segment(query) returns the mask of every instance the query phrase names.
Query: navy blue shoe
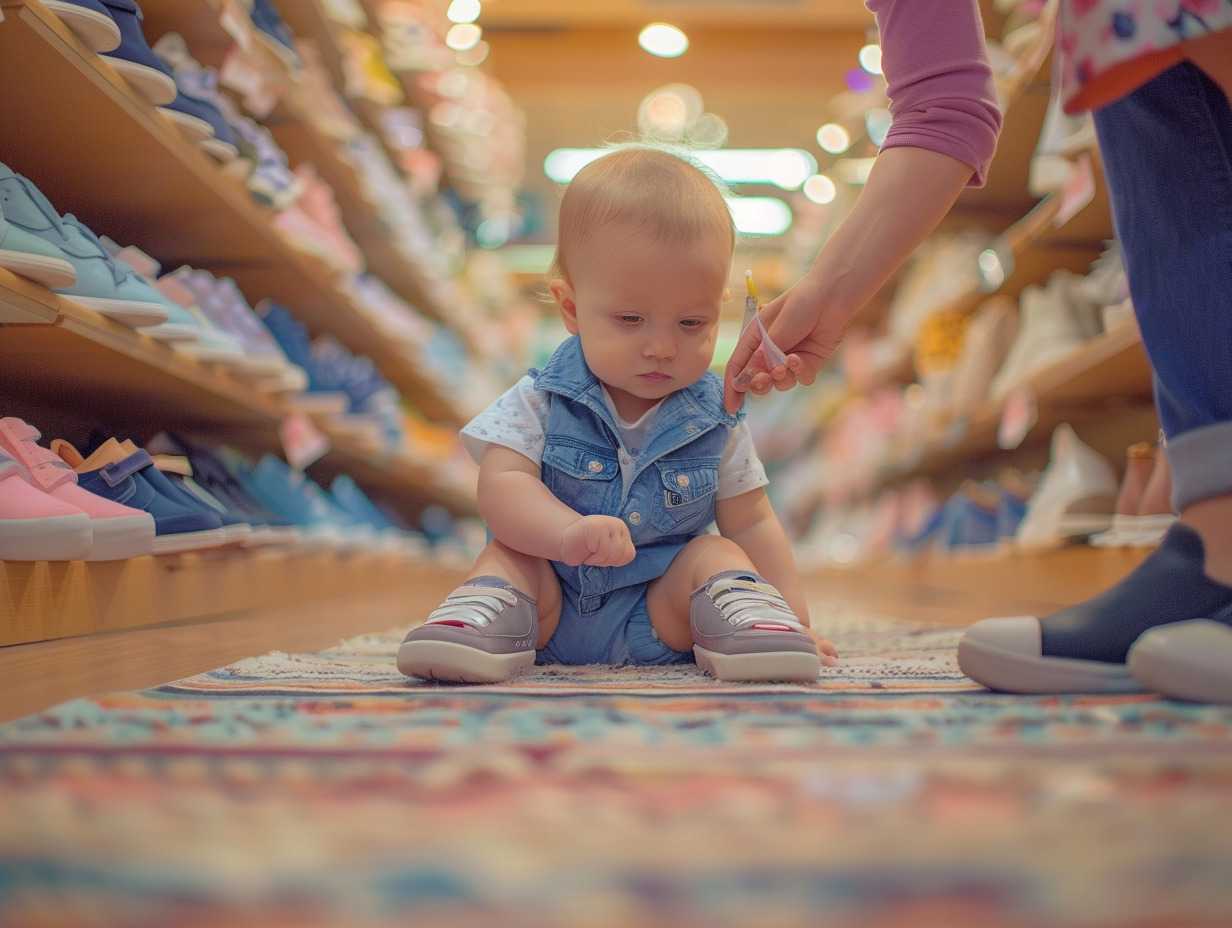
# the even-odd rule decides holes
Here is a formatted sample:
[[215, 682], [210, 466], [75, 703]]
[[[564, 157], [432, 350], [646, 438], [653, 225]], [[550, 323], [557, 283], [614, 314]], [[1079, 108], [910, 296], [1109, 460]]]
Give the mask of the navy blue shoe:
[[142, 96], [156, 106], [171, 104], [176, 98], [177, 88], [172, 72], [152, 51], [146, 41], [141, 26], [143, 16], [135, 0], [101, 0], [119, 29], [122, 37], [119, 46], [103, 55], [114, 69]]
[[[78, 475], [78, 485], [99, 496], [148, 513], [153, 517], [155, 525], [154, 554], [166, 554], [215, 547], [229, 543], [223, 524], [217, 513], [208, 510], [203, 506], [189, 506], [166, 492], [166, 478], [157, 471], [149, 454], [142, 449], [120, 460]], [[65, 450], [58, 450], [59, 455], [64, 456]]]
[[1160, 626], [1201, 618], [1232, 625], [1232, 588], [1210, 579], [1204, 572], [1205, 553], [1201, 536], [1186, 524], [1175, 523], [1159, 547], [1118, 584], [1098, 596], [1045, 617], [1023, 616], [985, 619], [968, 628], [958, 647], [958, 665], [967, 676], [991, 689], [1015, 693], [1117, 693], [1143, 690], [1142, 684], [1132, 676], [1126, 663], [1130, 649], [1143, 634]]
[[119, 27], [109, 14], [105, 6], [98, 0], [44, 0], [44, 6], [55, 15], [88, 47], [96, 53], [104, 53], [114, 51], [121, 44], [121, 33]]
[[258, 31], [256, 36], [291, 69], [300, 70], [304, 66], [294, 47], [294, 35], [282, 20], [279, 13], [269, 0], [254, 0], [251, 11], [251, 18]]

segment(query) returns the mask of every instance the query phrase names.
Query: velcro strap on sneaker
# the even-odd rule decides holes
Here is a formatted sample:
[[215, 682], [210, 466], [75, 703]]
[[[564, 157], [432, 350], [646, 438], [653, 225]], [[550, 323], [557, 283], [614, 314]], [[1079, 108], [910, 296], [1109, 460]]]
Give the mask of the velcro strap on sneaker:
[[138, 472], [153, 465], [153, 460], [145, 450], [139, 450], [120, 461], [105, 465], [100, 471], [100, 475], [109, 487], [116, 487]]

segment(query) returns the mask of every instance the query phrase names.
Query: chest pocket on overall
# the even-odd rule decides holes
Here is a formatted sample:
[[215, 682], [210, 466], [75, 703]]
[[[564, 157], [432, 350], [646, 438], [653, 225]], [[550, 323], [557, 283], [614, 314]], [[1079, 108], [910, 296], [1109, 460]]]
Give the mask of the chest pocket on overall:
[[622, 490], [618, 458], [614, 450], [563, 437], [549, 437], [546, 441], [541, 464], [542, 481], [556, 497], [582, 515], [614, 515], [618, 512]]
[[696, 461], [667, 461], [657, 465], [661, 486], [661, 491], [654, 507], [652, 520], [656, 528], [667, 534], [684, 534], [700, 532], [713, 520], [718, 484], [718, 461]]

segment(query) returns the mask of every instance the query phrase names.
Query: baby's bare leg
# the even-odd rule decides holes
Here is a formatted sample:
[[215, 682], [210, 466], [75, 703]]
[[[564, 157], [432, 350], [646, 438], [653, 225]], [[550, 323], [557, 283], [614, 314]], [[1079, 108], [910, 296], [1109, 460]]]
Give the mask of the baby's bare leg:
[[[561, 597], [559, 581], [550, 562], [515, 550], [493, 539], [484, 547], [468, 575], [467, 580], [483, 576], [499, 577], [535, 600], [539, 631], [536, 649], [542, 648], [554, 632], [560, 617]], [[687, 609], [686, 605], [686, 632], [687, 628]]]
[[755, 572], [753, 564], [741, 547], [732, 540], [716, 535], [701, 535], [691, 540], [674, 559], [664, 574], [648, 586], [647, 607], [650, 620], [659, 640], [674, 650], [685, 651], [692, 649], [694, 642], [690, 624], [690, 594], [714, 575], [726, 570], [747, 570]]

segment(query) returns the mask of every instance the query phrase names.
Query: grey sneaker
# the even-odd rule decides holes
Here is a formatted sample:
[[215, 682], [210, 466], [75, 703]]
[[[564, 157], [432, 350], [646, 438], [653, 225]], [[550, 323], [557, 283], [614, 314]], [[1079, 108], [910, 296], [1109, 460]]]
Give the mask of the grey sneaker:
[[820, 671], [820, 660], [813, 641], [774, 587], [744, 570], [720, 572], [690, 595], [690, 618], [697, 664], [720, 680], [730, 682], [779, 681], [816, 682]]
[[431, 613], [425, 623], [409, 632], [400, 646], [397, 657], [397, 668], [404, 674], [428, 679], [470, 683], [493, 683], [505, 681], [534, 665], [538, 625], [535, 600], [507, 584], [503, 587], [472, 585], [461, 586], [448, 596], [443, 604]]

